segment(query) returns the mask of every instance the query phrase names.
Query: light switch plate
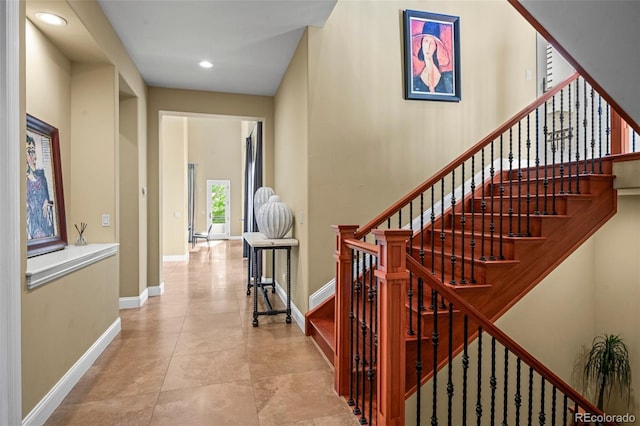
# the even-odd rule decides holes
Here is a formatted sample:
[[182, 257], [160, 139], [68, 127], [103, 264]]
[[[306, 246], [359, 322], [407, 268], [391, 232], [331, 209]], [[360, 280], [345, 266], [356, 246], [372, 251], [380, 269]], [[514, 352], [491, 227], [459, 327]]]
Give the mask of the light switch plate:
[[110, 215], [108, 214], [102, 214], [102, 226], [104, 227], [106, 227], [110, 226]]

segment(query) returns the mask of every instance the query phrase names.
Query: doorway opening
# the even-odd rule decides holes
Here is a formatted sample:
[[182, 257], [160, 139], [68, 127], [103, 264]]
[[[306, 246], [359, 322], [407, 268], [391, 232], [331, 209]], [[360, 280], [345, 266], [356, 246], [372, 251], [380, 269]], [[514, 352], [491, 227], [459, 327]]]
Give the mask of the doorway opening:
[[209, 236], [212, 239], [228, 239], [230, 235], [230, 188], [231, 182], [228, 180], [206, 180], [207, 207], [207, 215], [211, 229]]

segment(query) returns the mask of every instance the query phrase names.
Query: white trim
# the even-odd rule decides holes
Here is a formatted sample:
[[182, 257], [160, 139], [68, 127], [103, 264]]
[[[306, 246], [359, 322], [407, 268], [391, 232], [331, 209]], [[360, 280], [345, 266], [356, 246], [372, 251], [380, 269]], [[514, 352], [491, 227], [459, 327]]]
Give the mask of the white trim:
[[163, 262], [169, 262], [188, 261], [189, 259], [189, 255], [187, 252], [186, 254], [180, 255], [173, 255], [163, 256]]
[[[296, 323], [303, 333], [305, 333], [305, 317], [293, 302], [291, 302], [291, 313], [293, 321]], [[286, 307], [286, 291], [280, 284], [276, 279], [276, 293], [279, 297]]]
[[61, 250], [47, 254], [34, 257], [27, 260], [26, 283], [29, 290], [62, 277], [99, 261], [115, 255], [118, 250], [118, 243], [108, 243], [106, 244], [91, 244], [84, 246], [80, 246], [70, 245]]
[[127, 297], [119, 297], [119, 309], [132, 309], [139, 308], [144, 305], [147, 300], [149, 296], [149, 289], [145, 287], [145, 289], [139, 296]]
[[230, 236], [229, 235], [228, 240], [241, 240], [244, 238], [241, 236]]
[[313, 309], [335, 294], [335, 277], [331, 280], [322, 287], [311, 295], [309, 298], [309, 310]]
[[148, 289], [148, 296], [151, 297], [162, 296], [162, 294], [164, 294], [165, 289], [165, 285], [163, 281], [159, 286], [150, 286], [146, 289]]
[[20, 424], [22, 417], [21, 352], [21, 231], [21, 214], [23, 208], [20, 202], [20, 189], [24, 183], [20, 179], [20, 150], [24, 146], [19, 141], [24, 117], [20, 117], [21, 110], [20, 103], [20, 0], [5, 0], [0, 3], [0, 78], [0, 197], [3, 201], [3, 207], [0, 211], [0, 251], [0, 424]]
[[49, 417], [88, 370], [92, 366], [95, 361], [119, 333], [121, 329], [121, 321], [119, 316], [111, 325], [76, 362], [22, 421], [22, 425], [43, 425]]

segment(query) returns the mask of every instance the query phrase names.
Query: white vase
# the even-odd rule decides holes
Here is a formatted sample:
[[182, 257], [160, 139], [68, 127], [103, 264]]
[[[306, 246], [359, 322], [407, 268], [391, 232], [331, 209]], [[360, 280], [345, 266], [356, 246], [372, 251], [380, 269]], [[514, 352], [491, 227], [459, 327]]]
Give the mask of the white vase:
[[259, 229], [268, 239], [280, 239], [284, 237], [291, 228], [293, 224], [293, 214], [290, 208], [280, 200], [279, 196], [274, 195], [270, 197], [268, 202], [263, 205], [258, 212], [256, 219]]
[[274, 190], [269, 187], [259, 187], [254, 194], [254, 201], [253, 205], [254, 209], [254, 214], [256, 217], [257, 222], [257, 216], [260, 209], [269, 199], [271, 196], [275, 195]]

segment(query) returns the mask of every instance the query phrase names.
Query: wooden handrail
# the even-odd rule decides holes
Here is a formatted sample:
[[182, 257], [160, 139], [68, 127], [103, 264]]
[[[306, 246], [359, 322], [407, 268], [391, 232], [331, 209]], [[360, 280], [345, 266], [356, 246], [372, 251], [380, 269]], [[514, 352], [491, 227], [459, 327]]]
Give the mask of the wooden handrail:
[[430, 178], [424, 182], [361, 228], [355, 234], [355, 239], [361, 239], [399, 210], [408, 204], [422, 193], [446, 176], [472, 156], [488, 145], [520, 121], [579, 77], [579, 73], [574, 73], [557, 86], [552, 89], [534, 101], [517, 114], [466, 151]]
[[359, 240], [353, 239], [345, 239], [344, 242], [347, 247], [360, 250], [374, 256], [378, 257], [380, 252], [378, 245], [364, 242]]
[[[445, 286], [417, 261], [407, 254], [406, 264], [409, 270], [429, 283], [428, 285], [434, 289], [442, 296], [451, 303], [459, 310], [481, 326], [483, 330], [493, 337], [510, 351], [538, 373], [565, 395], [582, 407], [588, 410], [591, 414], [600, 415], [605, 414], [591, 403], [523, 348], [519, 345], [475, 308], [467, 302], [454, 291]], [[606, 423], [612, 425], [616, 423]]]

